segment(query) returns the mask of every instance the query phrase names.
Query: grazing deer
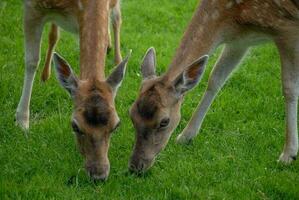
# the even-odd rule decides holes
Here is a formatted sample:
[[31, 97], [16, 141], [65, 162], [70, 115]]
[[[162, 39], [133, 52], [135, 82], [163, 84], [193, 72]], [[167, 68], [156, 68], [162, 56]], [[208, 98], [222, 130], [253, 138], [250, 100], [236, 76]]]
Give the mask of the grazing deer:
[[144, 58], [141, 68], [143, 80], [139, 96], [131, 108], [130, 114], [136, 130], [136, 140], [129, 167], [133, 171], [138, 172], [148, 170], [153, 163], [156, 156], [166, 145], [171, 134], [180, 121], [180, 109], [184, 94], [192, 88], [199, 82], [204, 71], [208, 56], [204, 56], [196, 60], [200, 55], [211, 54], [215, 48], [222, 44], [226, 44], [223, 51], [210, 76], [208, 86], [202, 100], [187, 126], [177, 138], [177, 143], [187, 143], [196, 136], [207, 111], [216, 95], [230, 75], [244, 56], [249, 47], [270, 40], [274, 41], [278, 49], [281, 57], [283, 90], [286, 106], [286, 141], [279, 160], [284, 163], [290, 163], [295, 159], [298, 149], [297, 122], [297, 104], [299, 92], [299, 1], [295, 0], [203, 0], [192, 19], [185, 33], [167, 72], [162, 76], [156, 76], [155, 71], [156, 60], [154, 49], [149, 49]]
[[58, 37], [58, 28], [56, 24], [66, 30], [72, 32], [79, 34], [80, 44], [80, 76], [77, 77], [70, 66], [62, 57], [55, 53], [53, 58], [55, 66], [57, 77], [60, 83], [70, 94], [74, 103], [74, 110], [72, 118], [72, 127], [76, 135], [77, 141], [80, 151], [85, 158], [85, 166], [87, 171], [93, 179], [100, 180], [106, 179], [109, 173], [109, 167], [108, 152], [110, 136], [114, 129], [119, 125], [120, 121], [115, 108], [114, 99], [118, 89], [124, 76], [127, 61], [128, 57], [121, 62], [106, 80], [104, 70], [106, 53], [109, 46], [108, 35], [108, 28], [109, 8], [111, 8], [114, 14], [113, 20], [117, 53], [116, 58], [116, 63], [121, 60], [119, 49], [120, 8], [118, 0], [25, 0], [24, 5], [25, 13], [24, 17], [25, 45], [25, 60], [26, 70], [22, 96], [17, 109], [16, 118], [18, 124], [25, 129], [29, 129], [29, 107], [32, 88], [33, 83], [40, 56], [40, 42], [44, 24], [49, 21], [53, 23], [49, 39], [49, 47], [44, 75], [44, 79], [48, 78], [50, 65], [54, 47]]

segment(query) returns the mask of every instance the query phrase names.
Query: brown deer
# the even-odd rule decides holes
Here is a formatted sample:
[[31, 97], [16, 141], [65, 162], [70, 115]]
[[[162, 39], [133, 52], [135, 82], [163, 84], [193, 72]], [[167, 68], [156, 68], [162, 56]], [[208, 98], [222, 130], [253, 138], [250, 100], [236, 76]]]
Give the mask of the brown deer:
[[108, 157], [108, 152], [110, 136], [113, 131], [119, 125], [120, 121], [115, 108], [114, 100], [115, 96], [124, 76], [127, 61], [128, 57], [121, 62], [106, 80], [104, 70], [106, 53], [109, 46], [108, 35], [108, 27], [109, 9], [112, 8], [114, 29], [116, 46], [116, 60], [117, 64], [121, 60], [119, 48], [120, 9], [119, 2], [114, 0], [24, 0], [25, 59], [25, 77], [22, 96], [17, 109], [16, 118], [18, 124], [25, 129], [29, 129], [29, 106], [33, 82], [40, 57], [40, 42], [43, 28], [46, 22], [51, 22], [53, 23], [49, 38], [49, 46], [43, 78], [45, 80], [48, 78], [50, 65], [54, 47], [58, 38], [58, 25], [69, 32], [79, 33], [80, 47], [80, 76], [77, 77], [70, 66], [62, 57], [55, 53], [53, 58], [55, 66], [57, 77], [60, 83], [70, 94], [74, 103], [74, 110], [72, 118], [72, 127], [76, 135], [78, 146], [82, 154], [85, 158], [85, 167], [90, 176], [96, 180], [105, 180], [108, 176], [110, 167]]
[[171, 134], [180, 121], [180, 107], [185, 94], [199, 82], [204, 70], [208, 56], [198, 57], [211, 54], [215, 48], [222, 44], [225, 44], [222, 54], [215, 65], [208, 82], [208, 86], [202, 100], [187, 126], [177, 138], [177, 143], [187, 143], [197, 135], [205, 115], [213, 100], [228, 78], [244, 56], [249, 47], [267, 41], [274, 41], [279, 51], [281, 59], [283, 92], [285, 97], [286, 115], [286, 138], [285, 145], [279, 160], [284, 163], [291, 163], [296, 157], [298, 150], [297, 121], [297, 104], [299, 92], [299, 1], [295, 0], [202, 0], [192, 19], [185, 33], [167, 72], [161, 76], [156, 76], [155, 71], [156, 61], [154, 49], [149, 49], [144, 58], [141, 68], [143, 80], [139, 96], [132, 106], [130, 113], [136, 132], [136, 141], [129, 165], [129, 169], [136, 172], [145, 171], [151, 167], [157, 154], [165, 147]]

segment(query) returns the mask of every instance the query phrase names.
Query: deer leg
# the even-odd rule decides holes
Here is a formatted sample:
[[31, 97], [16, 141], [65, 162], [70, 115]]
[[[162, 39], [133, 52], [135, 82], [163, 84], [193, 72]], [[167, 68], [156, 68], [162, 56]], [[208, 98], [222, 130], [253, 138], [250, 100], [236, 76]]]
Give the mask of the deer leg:
[[51, 62], [53, 54], [54, 49], [59, 38], [59, 30], [57, 26], [58, 25], [53, 24], [52, 23], [51, 28], [49, 35], [49, 47], [48, 47], [46, 59], [44, 67], [41, 78], [43, 82], [44, 82], [49, 79], [51, 71]]
[[122, 58], [120, 48], [120, 31], [122, 20], [121, 16], [121, 12], [119, 3], [117, 3], [115, 7], [112, 10], [112, 21], [114, 36], [114, 40], [115, 62], [116, 65], [120, 63], [122, 60]]
[[236, 67], [243, 57], [247, 50], [246, 46], [238, 44], [238, 45], [231, 44], [227, 44], [224, 49], [220, 58], [214, 67], [214, 69], [210, 76], [207, 89], [201, 101], [188, 124], [181, 134], [177, 138], [177, 143], [187, 143], [191, 141], [197, 134], [197, 133], [200, 128], [206, 114], [209, 108], [212, 103], [218, 92], [223, 86], [229, 76]]
[[33, 83], [37, 67], [39, 63], [40, 57], [40, 44], [43, 26], [40, 19], [38, 23], [36, 18], [33, 20], [29, 19], [25, 12], [24, 30], [25, 32], [25, 74], [22, 95], [17, 108], [16, 115], [16, 123], [21, 127], [25, 129], [29, 129], [29, 111], [30, 101]]
[[298, 142], [297, 119], [298, 98], [299, 92], [299, 54], [298, 56], [299, 48], [299, 40], [291, 42], [284, 42], [278, 41], [277, 44], [280, 53], [282, 66], [282, 76], [283, 92], [285, 99], [286, 124], [285, 134], [286, 136], [283, 151], [280, 156], [278, 161], [288, 164], [295, 160], [297, 155], [298, 149]]
[[109, 10], [108, 26], [108, 30], [107, 28], [108, 32], [108, 41], [107, 54], [110, 53], [110, 52], [112, 48], [112, 44], [111, 33], [110, 26], [111, 22], [110, 15], [111, 15]]

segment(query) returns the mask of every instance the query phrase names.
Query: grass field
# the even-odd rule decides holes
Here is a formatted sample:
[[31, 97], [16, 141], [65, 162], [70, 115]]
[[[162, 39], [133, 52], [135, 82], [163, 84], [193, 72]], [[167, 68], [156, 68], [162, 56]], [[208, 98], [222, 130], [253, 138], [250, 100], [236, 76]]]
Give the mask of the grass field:
[[[41, 66], [43, 66], [46, 48], [48, 27], [44, 33], [42, 49], [42, 60], [36, 79], [32, 96], [30, 137], [26, 139], [21, 131], [14, 123], [14, 116], [21, 92], [24, 69], [24, 58], [22, 20], [22, 1], [14, 0], [0, 0], [0, 163], [0, 199], [165, 199], [299, 199], [299, 161], [290, 166], [284, 166], [276, 162], [281, 152], [284, 141], [284, 103], [281, 91], [279, 57], [276, 49], [270, 44], [252, 49], [240, 68], [226, 85], [212, 106], [205, 120], [200, 134], [190, 146], [180, 146], [175, 144], [174, 139], [186, 125], [206, 86], [209, 73], [219, 51], [211, 59], [204, 78], [198, 87], [187, 95], [182, 110], [182, 120], [172, 137], [165, 151], [161, 153], [154, 167], [146, 174], [140, 177], [128, 173], [127, 165], [134, 141], [134, 130], [128, 116], [128, 110], [137, 95], [140, 79], [139, 64], [147, 48], [153, 46], [157, 49], [158, 73], [164, 72], [168, 65], [197, 4], [198, 0], [151, 0], [123, 0], [122, 5], [123, 21], [121, 43], [123, 56], [132, 48], [133, 52], [125, 79], [116, 99], [118, 112], [123, 124], [112, 137], [109, 155], [111, 166], [110, 178], [106, 183], [94, 184], [89, 180], [82, 168], [83, 161], [76, 148], [70, 125], [70, 118], [72, 110], [72, 103], [68, 95], [58, 84], [54, 76], [46, 84], [42, 84], [40, 78]], [[57, 50], [72, 64], [78, 74], [78, 59], [79, 51], [77, 37], [63, 31]], [[113, 54], [107, 57], [107, 74], [113, 67]]]

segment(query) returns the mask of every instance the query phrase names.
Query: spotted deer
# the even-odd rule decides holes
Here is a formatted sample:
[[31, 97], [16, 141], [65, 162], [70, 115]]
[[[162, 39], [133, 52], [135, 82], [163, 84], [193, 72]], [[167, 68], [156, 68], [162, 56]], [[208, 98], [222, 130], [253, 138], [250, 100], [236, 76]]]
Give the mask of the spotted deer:
[[[72, 117], [72, 128], [75, 133], [79, 149], [81, 153], [85, 158], [85, 167], [89, 175], [96, 180], [103, 180], [108, 177], [110, 166], [108, 156], [109, 143], [111, 134], [119, 124], [120, 120], [116, 111], [114, 101], [115, 96], [124, 76], [126, 66], [128, 57], [121, 62], [119, 46], [119, 33], [121, 18], [119, 1], [113, 0], [24, 0], [24, 7], [25, 59], [25, 76], [22, 95], [17, 109], [16, 118], [17, 124], [25, 129], [29, 129], [29, 108], [33, 82], [40, 58], [40, 47], [41, 37], [44, 25], [48, 22], [53, 23], [49, 36], [49, 47], [43, 77], [44, 81], [48, 78], [52, 55], [58, 80], [63, 87], [69, 92], [74, 104], [74, 111]], [[53, 56], [54, 47], [58, 38], [58, 26], [68, 31], [75, 33], [79, 35], [80, 50], [80, 73], [79, 77], [76, 76], [71, 67], [61, 56], [56, 53]], [[115, 37], [116, 63], [119, 63], [106, 80], [104, 70], [106, 53], [109, 46], [108, 25], [110, 9], [112, 9], [113, 17], [112, 16]]]
[[131, 108], [130, 113], [136, 132], [136, 139], [134, 149], [129, 164], [129, 169], [136, 172], [145, 171], [153, 165], [156, 156], [166, 145], [170, 136], [180, 121], [180, 107], [186, 92], [195, 87], [200, 80], [205, 68], [208, 58], [219, 45], [224, 44], [224, 48], [220, 57], [214, 67], [209, 79], [207, 88], [202, 99], [187, 126], [177, 138], [177, 143], [188, 143], [197, 135], [206, 114], [216, 95], [230, 75], [238, 65], [250, 47], [263, 42], [274, 41], [279, 51], [281, 60], [283, 93], [285, 97], [286, 121], [286, 139], [284, 147], [278, 161], [285, 163], [291, 163], [296, 157], [298, 150], [297, 121], [297, 104], [299, 92], [299, 1], [295, 0], [202, 0], [193, 17], [184, 35], [173, 59], [166, 73], [160, 77], [155, 74], [156, 60], [154, 48], [149, 49], [144, 57], [141, 69], [143, 80], [139, 95]]

